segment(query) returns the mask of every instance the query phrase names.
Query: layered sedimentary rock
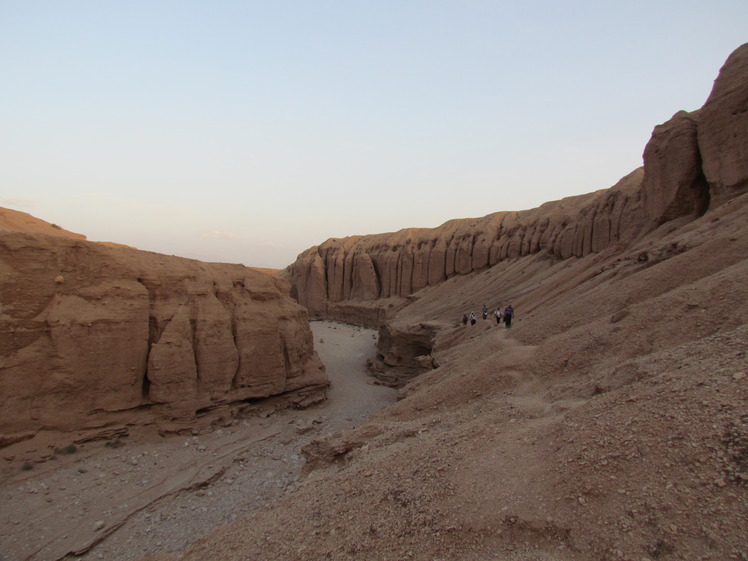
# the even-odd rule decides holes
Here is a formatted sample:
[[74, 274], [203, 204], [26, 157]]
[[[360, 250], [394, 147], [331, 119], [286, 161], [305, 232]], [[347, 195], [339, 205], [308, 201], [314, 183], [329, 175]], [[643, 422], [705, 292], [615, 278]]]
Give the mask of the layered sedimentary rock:
[[292, 293], [314, 316], [341, 319], [339, 311], [343, 302], [364, 302], [408, 296], [428, 286], [434, 286], [455, 275], [462, 275], [485, 269], [505, 260], [545, 251], [561, 259], [602, 250], [610, 244], [631, 239], [644, 228], [640, 191], [643, 172], [639, 168], [624, 178], [612, 189], [550, 203], [535, 209], [521, 212], [499, 212], [481, 218], [452, 220], [435, 229], [407, 229], [392, 233], [329, 240], [304, 252], [284, 273], [293, 285]]
[[614, 244], [626, 244], [671, 220], [695, 218], [748, 188], [748, 45], [743, 45], [733, 53], [725, 64], [704, 107], [692, 113], [678, 112], [668, 122], [656, 127], [644, 153], [644, 166], [625, 177], [613, 187], [590, 194], [547, 203], [535, 209], [521, 212], [500, 212], [480, 218], [452, 220], [435, 229], [408, 229], [393, 233], [329, 240], [304, 252], [283, 274], [292, 282], [292, 295], [315, 316], [336, 319], [355, 316], [351, 310], [358, 308], [362, 323], [373, 325], [383, 322], [381, 300], [407, 297], [426, 287], [434, 286], [454, 276], [480, 271], [507, 260], [544, 251], [555, 259], [578, 257], [601, 251]]
[[194, 419], [196, 412], [235, 402], [289, 393], [297, 403], [322, 399], [328, 382], [314, 348], [306, 310], [290, 298], [288, 282], [238, 265], [214, 264], [61, 237], [5, 230], [0, 232], [0, 406], [0, 433], [6, 437], [44, 428], [67, 429], [97, 426], [139, 416], [138, 422]]

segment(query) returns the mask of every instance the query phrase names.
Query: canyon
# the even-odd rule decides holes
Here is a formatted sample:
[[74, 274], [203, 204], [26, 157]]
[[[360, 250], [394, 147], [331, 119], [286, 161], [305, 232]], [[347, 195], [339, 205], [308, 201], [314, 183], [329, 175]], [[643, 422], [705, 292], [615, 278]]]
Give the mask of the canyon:
[[517, 212], [497, 212], [481, 218], [452, 220], [435, 229], [405, 229], [395, 233], [332, 239], [305, 251], [284, 273], [291, 283], [294, 297], [310, 310], [310, 315], [376, 325], [384, 323], [388, 309], [397, 309], [412, 295], [426, 288], [436, 286], [457, 275], [469, 275], [523, 257], [542, 254], [555, 261], [584, 257], [614, 247], [624, 247], [667, 222], [691, 220], [746, 190], [748, 171], [745, 143], [746, 134], [744, 81], [747, 66], [745, 50], [741, 48], [733, 54], [715, 82], [714, 89], [703, 107], [691, 114], [680, 110], [667, 122], [656, 127], [643, 153], [644, 166], [632, 172], [612, 187], [589, 194], [546, 203], [535, 209]]
[[[727, 58], [702, 109], [678, 113], [655, 129], [643, 155], [643, 165], [609, 189], [548, 203], [529, 211], [495, 213], [482, 218], [453, 220], [437, 228], [329, 240], [302, 253], [283, 274], [292, 284], [292, 295], [309, 309], [310, 316], [379, 328], [378, 355], [368, 366], [384, 383], [399, 387], [398, 402], [352, 431], [323, 438], [305, 450], [309, 466], [305, 478], [268, 508], [249, 514], [191, 547], [176, 559], [352, 559], [571, 560], [748, 559], [748, 364], [748, 44]], [[512, 304], [517, 313], [511, 329], [480, 318], [476, 325], [462, 325], [461, 316], [487, 304], [491, 310]]]
[[[208, 264], [92, 244], [47, 224], [58, 235], [22, 232], [23, 216], [13, 218], [13, 229], [0, 233], [3, 305], [2, 394], [7, 411], [0, 416], [9, 482], [20, 479], [21, 445], [46, 426], [102, 429], [128, 424], [136, 414], [176, 431], [235, 424], [261, 398], [276, 394], [313, 411], [327, 385], [306, 321], [322, 319], [378, 329], [377, 348], [367, 367], [380, 383], [397, 388], [397, 401], [358, 425], [311, 439], [298, 448], [306, 461], [297, 479], [271, 502], [245, 513], [179, 552], [152, 551], [143, 561], [355, 559], [603, 561], [707, 560], [748, 559], [748, 224], [748, 43], [726, 60], [702, 109], [678, 112], [654, 130], [643, 154], [643, 165], [606, 190], [547, 203], [535, 209], [450, 221], [437, 228], [331, 239], [302, 253], [278, 278], [227, 265]], [[490, 319], [463, 326], [462, 314], [511, 304], [517, 312], [511, 329]], [[102, 363], [111, 375], [96, 377]]]

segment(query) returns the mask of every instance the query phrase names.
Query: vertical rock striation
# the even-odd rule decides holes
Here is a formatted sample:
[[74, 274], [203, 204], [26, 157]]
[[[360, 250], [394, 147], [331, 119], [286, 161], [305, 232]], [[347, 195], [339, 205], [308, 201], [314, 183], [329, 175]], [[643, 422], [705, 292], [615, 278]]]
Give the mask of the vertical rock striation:
[[614, 244], [626, 244], [665, 223], [677, 219], [692, 219], [748, 189], [748, 48], [748, 43], [737, 49], [726, 61], [703, 108], [691, 113], [679, 111], [667, 122], [656, 127], [643, 155], [644, 166], [630, 173], [611, 188], [580, 196], [547, 203], [535, 209], [519, 212], [498, 212], [481, 218], [452, 220], [434, 229], [407, 229], [392, 233], [329, 240], [302, 253], [283, 273], [292, 285], [292, 295], [316, 317], [347, 320], [358, 317], [358, 322], [373, 325], [383, 322], [381, 300], [404, 298], [426, 287], [438, 285], [453, 276], [470, 274], [518, 257], [544, 252], [556, 259], [579, 257], [604, 250]]
[[405, 229], [394, 233], [331, 239], [302, 253], [284, 273], [292, 284], [292, 295], [316, 317], [342, 319], [340, 302], [366, 303], [383, 299], [404, 298], [426, 287], [434, 286], [456, 275], [464, 275], [491, 267], [505, 260], [545, 251], [560, 259], [585, 255], [593, 251], [600, 251], [612, 243], [630, 240], [643, 229], [640, 188], [643, 172], [639, 169], [625, 177], [612, 189], [545, 204], [536, 209], [519, 212], [499, 212], [481, 218], [452, 220], [435, 229]]
[[71, 429], [96, 426], [146, 415], [135, 422], [163, 421], [190, 422], [197, 412], [236, 402], [288, 393], [296, 403], [323, 399], [328, 382], [314, 348], [306, 310], [290, 298], [288, 282], [238, 265], [214, 264], [41, 234], [6, 231], [0, 231], [0, 403], [0, 433], [5, 436], [42, 429]]

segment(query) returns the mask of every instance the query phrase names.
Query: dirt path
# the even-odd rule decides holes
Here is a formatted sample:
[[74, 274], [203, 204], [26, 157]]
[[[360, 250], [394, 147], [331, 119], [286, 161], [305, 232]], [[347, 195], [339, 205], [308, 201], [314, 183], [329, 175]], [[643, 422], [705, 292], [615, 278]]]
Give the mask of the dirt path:
[[325, 364], [332, 383], [329, 398], [323, 405], [303, 411], [285, 411], [242, 421], [236, 425], [193, 436], [160, 437], [149, 431], [133, 432], [117, 447], [106, 446], [103, 441], [88, 443], [66, 453], [60, 449], [47, 462], [33, 463], [11, 455], [12, 449], [3, 450], [4, 463], [0, 491], [0, 561], [55, 561], [72, 552], [87, 561], [102, 559], [134, 560], [152, 552], [179, 552], [201, 536], [247, 512], [269, 503], [299, 477], [304, 461], [300, 450], [312, 440], [326, 434], [351, 428], [395, 400], [395, 390], [372, 384], [364, 369], [365, 361], [375, 353], [376, 334], [373, 330], [315, 321], [312, 325], [317, 351]]

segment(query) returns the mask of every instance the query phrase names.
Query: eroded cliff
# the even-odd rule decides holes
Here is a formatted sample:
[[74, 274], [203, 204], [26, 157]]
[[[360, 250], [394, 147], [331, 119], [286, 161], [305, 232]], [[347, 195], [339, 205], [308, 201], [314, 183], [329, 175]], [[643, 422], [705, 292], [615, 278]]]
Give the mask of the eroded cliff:
[[519, 212], [498, 212], [481, 218], [452, 220], [435, 229], [406, 229], [394, 233], [331, 239], [302, 253], [284, 274], [292, 282], [292, 295], [315, 316], [375, 326], [385, 322], [389, 311], [401, 308], [408, 296], [458, 275], [467, 275], [519, 257], [540, 253], [562, 260], [596, 253], [616, 244], [626, 245], [669, 221], [694, 219], [748, 189], [748, 156], [744, 139], [748, 130], [748, 45], [743, 45], [734, 52], [725, 63], [703, 108], [691, 113], [679, 111], [667, 122], [656, 127], [643, 155], [644, 166], [627, 175], [613, 187], [590, 194], [547, 203], [535, 209]]
[[6, 227], [0, 234], [0, 384], [0, 426], [5, 440], [20, 438], [40, 429], [78, 429], [130, 422], [155, 422], [174, 427], [182, 426], [207, 413], [229, 415], [228, 404], [283, 394], [300, 406], [323, 398], [328, 384], [324, 369], [315, 353], [306, 310], [290, 298], [288, 282], [238, 265], [213, 264], [45, 234], [14, 231]]

